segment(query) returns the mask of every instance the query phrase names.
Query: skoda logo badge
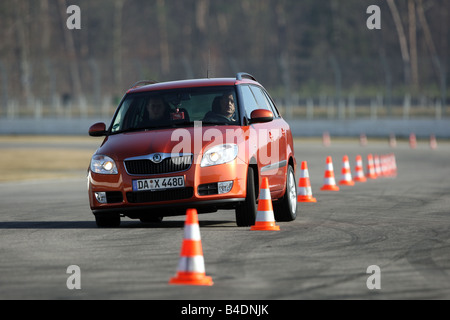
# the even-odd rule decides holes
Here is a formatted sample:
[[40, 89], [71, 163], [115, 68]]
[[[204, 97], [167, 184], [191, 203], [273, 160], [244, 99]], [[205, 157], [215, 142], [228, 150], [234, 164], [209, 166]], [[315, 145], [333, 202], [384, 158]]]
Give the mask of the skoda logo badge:
[[160, 154], [154, 154], [152, 158], [153, 162], [156, 163], [160, 163], [162, 160], [162, 158]]

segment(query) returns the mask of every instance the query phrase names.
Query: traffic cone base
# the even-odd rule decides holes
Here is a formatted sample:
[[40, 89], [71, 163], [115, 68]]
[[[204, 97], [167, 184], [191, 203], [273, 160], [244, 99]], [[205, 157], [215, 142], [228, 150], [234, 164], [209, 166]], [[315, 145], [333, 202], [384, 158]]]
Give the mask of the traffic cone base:
[[341, 180], [339, 183], [340, 185], [344, 185], [353, 186], [355, 185], [354, 181]]
[[187, 285], [197, 285], [212, 286], [213, 284], [212, 278], [210, 276], [206, 276], [205, 273], [187, 272], [178, 272], [176, 277], [171, 278], [169, 282], [170, 284]]
[[338, 191], [341, 189], [338, 186], [334, 185], [325, 185], [321, 187], [320, 190], [331, 191]]
[[311, 196], [299, 195], [297, 197], [297, 202], [315, 202], [313, 203], [317, 202], [317, 199]]
[[272, 231], [278, 231], [280, 230], [280, 226], [276, 225], [275, 222], [271, 222], [263, 221], [261, 222], [256, 222], [255, 225], [251, 226], [250, 230], [255, 231], [261, 231], [265, 230]]

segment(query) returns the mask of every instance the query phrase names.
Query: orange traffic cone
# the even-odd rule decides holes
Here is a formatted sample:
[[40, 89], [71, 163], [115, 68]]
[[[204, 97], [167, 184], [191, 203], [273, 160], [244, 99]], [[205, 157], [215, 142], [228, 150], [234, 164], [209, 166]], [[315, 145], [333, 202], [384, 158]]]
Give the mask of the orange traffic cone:
[[374, 155], [373, 157], [374, 161], [374, 165], [375, 173], [377, 176], [378, 177], [382, 177], [383, 175], [380, 164], [380, 159], [379, 155]]
[[169, 284], [190, 285], [204, 285], [210, 286], [214, 284], [211, 277], [205, 275], [205, 271], [203, 253], [199, 226], [198, 221], [197, 209], [187, 209], [186, 214], [186, 219], [184, 229], [184, 237], [181, 250], [181, 256], [179, 262], [176, 276], [170, 279]]
[[370, 179], [376, 179], [377, 177], [377, 176], [374, 165], [373, 155], [371, 154], [370, 153], [367, 157], [367, 170], [366, 177]]
[[264, 177], [262, 181], [262, 185], [261, 185], [259, 198], [256, 218], [255, 225], [251, 226], [250, 230], [280, 230], [279, 226], [275, 224], [275, 222], [272, 203], [269, 186], [268, 179], [267, 177]]
[[322, 142], [323, 146], [327, 146], [326, 147], [330, 146], [331, 143], [330, 136], [329, 132], [323, 132], [322, 138]]
[[312, 196], [311, 186], [310, 183], [309, 174], [306, 161], [301, 162], [301, 169], [299, 183], [299, 187], [297, 193], [297, 201], [300, 202], [317, 202], [317, 199]]
[[342, 162], [341, 176], [341, 180], [339, 182], [340, 185], [347, 185], [352, 186], [354, 185], [354, 181], [352, 179], [350, 167], [348, 157], [347, 155], [344, 155]]
[[355, 172], [355, 176], [353, 180], [359, 182], [366, 182], [367, 179], [366, 178], [364, 175], [362, 159], [363, 158], [359, 155], [357, 155], [355, 161], [356, 159]]
[[410, 148], [415, 149], [417, 146], [416, 135], [413, 133], [411, 133], [409, 137], [409, 140]]
[[389, 155], [381, 155], [380, 157], [380, 161], [381, 175], [385, 177], [390, 177], [391, 175], [392, 168], [391, 167], [391, 160]]
[[363, 146], [367, 146], [368, 141], [367, 140], [367, 136], [363, 133], [361, 133], [360, 136], [360, 145]]
[[430, 135], [430, 142], [429, 144], [431, 149], [436, 149], [437, 147], [437, 142], [436, 138], [434, 134]]
[[397, 174], [396, 163], [394, 154], [387, 154], [389, 155], [384, 155], [382, 158], [382, 167], [383, 175], [387, 177], [395, 177]]
[[390, 147], [395, 148], [397, 145], [395, 134], [391, 134], [389, 139], [389, 143]]
[[332, 160], [331, 156], [328, 156], [326, 160], [326, 164], [324, 178], [324, 184], [321, 188], [320, 190], [333, 191], [339, 191], [339, 187], [336, 185]]
[[397, 168], [395, 154], [391, 154], [391, 175], [392, 177], [396, 177], [397, 175]]

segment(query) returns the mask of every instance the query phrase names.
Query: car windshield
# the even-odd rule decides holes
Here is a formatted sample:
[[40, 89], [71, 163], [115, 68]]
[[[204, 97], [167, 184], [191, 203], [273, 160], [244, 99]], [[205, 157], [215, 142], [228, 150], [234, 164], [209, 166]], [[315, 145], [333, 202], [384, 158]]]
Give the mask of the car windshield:
[[116, 133], [145, 130], [150, 130], [171, 127], [177, 127], [192, 126], [195, 121], [202, 121], [202, 125], [239, 125], [239, 118], [235, 87], [233, 86], [227, 86], [225, 87], [209, 87], [187, 88], [172, 90], [142, 92], [128, 94], [125, 98], [117, 111], [112, 123], [111, 132]]

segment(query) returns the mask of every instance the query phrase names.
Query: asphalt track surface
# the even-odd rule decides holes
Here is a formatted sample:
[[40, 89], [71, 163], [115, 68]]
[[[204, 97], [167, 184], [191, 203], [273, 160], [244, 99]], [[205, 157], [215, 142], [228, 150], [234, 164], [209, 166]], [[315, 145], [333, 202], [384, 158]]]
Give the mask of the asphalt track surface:
[[[214, 285], [209, 287], [169, 285], [168, 280], [175, 275], [183, 236], [184, 216], [167, 218], [160, 224], [147, 224], [124, 218], [119, 229], [98, 229], [88, 206], [85, 178], [51, 180], [0, 183], [0, 299], [129, 299], [250, 300], [366, 299], [450, 299], [450, 143], [439, 143], [437, 150], [431, 150], [426, 142], [419, 142], [416, 149], [411, 149], [406, 141], [391, 149], [386, 141], [370, 141], [364, 148], [355, 140], [332, 142], [330, 147], [323, 147], [320, 140], [297, 140], [295, 147], [298, 164], [297, 179], [301, 161], [307, 161], [313, 194], [318, 203], [298, 203], [298, 218], [292, 222], [279, 222], [280, 231], [253, 231], [235, 226], [233, 210], [199, 215], [206, 274], [212, 277]], [[353, 169], [355, 155], [361, 154], [366, 167], [366, 157], [369, 153], [381, 155], [395, 153], [398, 172], [396, 179], [385, 177], [351, 186], [342, 186], [339, 192], [320, 191], [323, 181], [326, 157], [332, 155], [336, 180], [340, 179], [341, 158], [348, 154]], [[66, 268], [71, 265], [79, 266], [81, 273], [81, 289], [69, 290], [66, 284], [69, 275]], [[369, 289], [367, 267], [378, 265], [381, 289]]]

